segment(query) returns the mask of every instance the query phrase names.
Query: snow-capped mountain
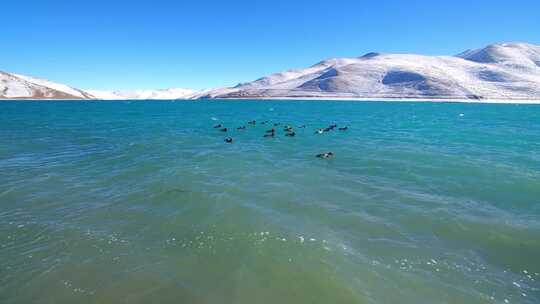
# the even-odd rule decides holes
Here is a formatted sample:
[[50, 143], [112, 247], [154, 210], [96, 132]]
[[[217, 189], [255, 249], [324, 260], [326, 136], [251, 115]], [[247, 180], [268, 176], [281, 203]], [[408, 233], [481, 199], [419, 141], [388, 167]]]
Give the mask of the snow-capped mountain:
[[68, 86], [43, 79], [5, 72], [0, 71], [0, 99], [90, 99], [113, 100], [124, 100], [129, 99], [152, 100], [183, 99], [188, 99], [198, 91], [182, 88], [175, 88], [152, 90], [114, 91], [85, 90], [77, 89]]
[[52, 82], [47, 80], [10, 73], [0, 71], [0, 99], [88, 99], [94, 97], [85, 92], [65, 85]]
[[184, 99], [188, 99], [198, 91], [184, 88], [168, 88], [170, 89], [148, 90], [120, 91], [108, 91], [90, 90], [86, 90], [87, 93], [93, 96], [97, 99], [108, 100], [123, 100], [127, 99], [144, 100], [161, 100]]
[[194, 98], [279, 98], [302, 97], [341, 98], [378, 98], [459, 99], [485, 99], [540, 100], [540, 46], [522, 43], [512, 44], [494, 44], [478, 50], [470, 50], [455, 56], [426, 56], [406, 54], [389, 54], [369, 53], [361, 57], [328, 59], [308, 68], [273, 74], [251, 82], [240, 84], [234, 87], [217, 89], [193, 95]]
[[411, 99], [461, 99], [540, 100], [540, 46], [523, 43], [493, 44], [481, 49], [469, 50], [455, 56], [427, 56], [407, 54], [389, 54], [369, 53], [361, 57], [328, 59], [305, 69], [292, 70], [267, 76], [251, 82], [240, 84], [234, 87], [197, 91], [179, 88], [156, 90], [115, 91], [82, 90], [42, 79], [19, 75], [0, 71], [0, 99], [94, 99], [113, 100], [136, 99], [191, 99], [214, 98], [328, 98]]

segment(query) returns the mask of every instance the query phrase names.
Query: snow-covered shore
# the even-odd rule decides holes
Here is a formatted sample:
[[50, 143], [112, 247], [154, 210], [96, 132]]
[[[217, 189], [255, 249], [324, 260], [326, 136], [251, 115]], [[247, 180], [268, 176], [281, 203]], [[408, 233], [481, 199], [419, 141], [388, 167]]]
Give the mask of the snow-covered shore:
[[[85, 99], [90, 102], [95, 101], [111, 102], [118, 101], [124, 101], [128, 100], [133, 101], [146, 101], [150, 100], [155, 101], [175, 101], [194, 102], [206, 100], [217, 101], [250, 101], [305, 101], [334, 101], [338, 102], [341, 101], [345, 102], [349, 101], [362, 102], [420, 102], [443, 103], [459, 103], [482, 104], [514, 104], [531, 105], [540, 104], [540, 99], [536, 100], [505, 100], [489, 99], [485, 100], [465, 99], [446, 99], [442, 98], [438, 99], [434, 98], [430, 99], [408, 98], [350, 98], [328, 97], [310, 97], [306, 98], [294, 97], [256, 97], [254, 98], [222, 98], [200, 99], [135, 99]], [[0, 102], [19, 101], [64, 101], [68, 102], [73, 100], [61, 99], [40, 99], [42, 98], [30, 99], [26, 98], [22, 99], [12, 99], [0, 98]]]
[[483, 100], [473, 99], [437, 98], [357, 98], [335, 97], [258, 97], [251, 97], [247, 98], [224, 98], [198, 99], [199, 100], [208, 100], [219, 101], [217, 100], [231, 101], [235, 100], [242, 101], [252, 100], [267, 101], [347, 101], [370, 102], [420, 102], [463, 103], [488, 104], [540, 104], [540, 99], [531, 100], [531, 99], [524, 100], [516, 99], [487, 99]]

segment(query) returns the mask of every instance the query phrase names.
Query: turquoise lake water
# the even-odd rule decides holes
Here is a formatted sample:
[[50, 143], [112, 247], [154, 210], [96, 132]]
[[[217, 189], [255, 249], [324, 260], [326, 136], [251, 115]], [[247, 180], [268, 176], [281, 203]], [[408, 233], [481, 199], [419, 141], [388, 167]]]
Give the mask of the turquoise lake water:
[[[0, 303], [540, 303], [540, 106], [436, 103], [257, 101], [133, 102], [0, 102]], [[314, 131], [332, 124], [350, 127], [345, 133], [335, 130], [317, 136]], [[281, 123], [274, 138], [262, 138], [275, 122]], [[284, 137], [283, 125], [296, 126], [296, 137]], [[315, 154], [332, 151], [336, 157], [329, 159], [316, 159]], [[233, 129], [226, 133], [213, 128], [217, 123]], [[235, 141], [230, 145], [222, 141], [229, 136]], [[259, 123], [254, 126], [246, 123], [254, 119]], [[235, 130], [245, 124], [246, 130]]]

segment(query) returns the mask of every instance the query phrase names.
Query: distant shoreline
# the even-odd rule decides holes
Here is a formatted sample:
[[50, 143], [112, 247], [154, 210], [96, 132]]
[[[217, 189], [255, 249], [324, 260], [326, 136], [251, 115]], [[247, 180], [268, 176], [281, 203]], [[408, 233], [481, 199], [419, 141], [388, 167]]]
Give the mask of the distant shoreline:
[[422, 98], [356, 98], [352, 97], [348, 98], [344, 97], [258, 97], [254, 98], [221, 98], [197, 99], [198, 100], [211, 100], [209, 101], [218, 100], [224, 101], [239, 100], [277, 100], [288, 101], [286, 100], [295, 101], [356, 101], [363, 102], [361, 101], [370, 102], [426, 102], [435, 103], [439, 102], [446, 103], [477, 103], [481, 104], [485, 103], [494, 104], [540, 104], [540, 99], [535, 100], [525, 99], [476, 99], [442, 98], [428, 98], [430, 99]]
[[487, 104], [540, 104], [540, 99], [536, 100], [524, 99], [476, 99], [442, 98], [371, 98], [337, 97], [251, 97], [247, 98], [212, 98], [190, 99], [120, 99], [116, 100], [98, 99], [48, 99], [44, 98], [36, 99], [24, 99], [20, 98], [4, 99], [0, 98], [0, 102], [19, 101], [52, 101], [75, 102], [104, 102], [127, 101], [191, 101], [195, 102], [200, 101], [245, 101], [249, 100], [260, 101], [344, 101], [373, 102], [416, 102], [439, 103], [464, 103]]

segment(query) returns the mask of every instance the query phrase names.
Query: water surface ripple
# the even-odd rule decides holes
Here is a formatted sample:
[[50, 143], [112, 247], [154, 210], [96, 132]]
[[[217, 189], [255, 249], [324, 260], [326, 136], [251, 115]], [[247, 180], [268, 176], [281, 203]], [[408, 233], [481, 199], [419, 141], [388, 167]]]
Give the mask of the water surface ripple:
[[[531, 105], [490, 105], [484, 104], [286, 101], [116, 102], [0, 102], [0, 303], [540, 303], [540, 106]], [[350, 128], [345, 132], [333, 131], [318, 136], [314, 131], [334, 123]], [[283, 137], [283, 125], [301, 126], [293, 138]], [[275, 138], [262, 138], [265, 131], [280, 121]], [[333, 159], [317, 159], [313, 155], [329, 151], [336, 153]], [[223, 134], [211, 126], [219, 123], [232, 129]], [[234, 138], [233, 145], [222, 142], [228, 135]], [[246, 123], [254, 118], [259, 122], [255, 127]], [[245, 124], [247, 130], [235, 130]]]

